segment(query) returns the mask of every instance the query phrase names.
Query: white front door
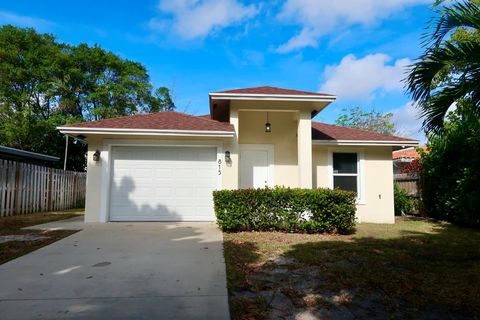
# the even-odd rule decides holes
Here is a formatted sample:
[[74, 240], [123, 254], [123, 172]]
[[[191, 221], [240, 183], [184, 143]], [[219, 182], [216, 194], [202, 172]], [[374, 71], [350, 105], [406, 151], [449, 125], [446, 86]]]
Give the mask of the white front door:
[[269, 145], [240, 145], [240, 188], [244, 189], [247, 188], [258, 188], [273, 187], [273, 146]]

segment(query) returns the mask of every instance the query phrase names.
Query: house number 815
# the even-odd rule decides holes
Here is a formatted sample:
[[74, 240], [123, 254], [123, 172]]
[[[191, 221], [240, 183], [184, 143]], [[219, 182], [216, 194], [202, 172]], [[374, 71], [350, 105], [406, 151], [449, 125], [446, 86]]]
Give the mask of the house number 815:
[[218, 161], [218, 175], [221, 175], [221, 165], [222, 161], [220, 158]]

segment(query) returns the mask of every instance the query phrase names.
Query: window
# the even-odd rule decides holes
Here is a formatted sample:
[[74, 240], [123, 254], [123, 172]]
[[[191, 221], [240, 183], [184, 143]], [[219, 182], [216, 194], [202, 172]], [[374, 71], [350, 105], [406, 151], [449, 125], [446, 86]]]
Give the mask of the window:
[[338, 188], [349, 191], [353, 191], [359, 193], [358, 186], [358, 157], [357, 153], [333, 153], [333, 187]]

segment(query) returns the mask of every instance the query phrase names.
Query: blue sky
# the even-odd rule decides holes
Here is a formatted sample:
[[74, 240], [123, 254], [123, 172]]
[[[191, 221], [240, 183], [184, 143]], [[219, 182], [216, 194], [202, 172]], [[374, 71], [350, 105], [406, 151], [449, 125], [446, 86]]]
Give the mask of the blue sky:
[[59, 41], [75, 44], [84, 42], [99, 45], [126, 58], [140, 62], [146, 65], [154, 85], [172, 87], [178, 110], [198, 115], [208, 113], [208, 92], [232, 88], [267, 85], [337, 94], [339, 99], [316, 117], [318, 121], [333, 122], [344, 107], [355, 106], [387, 112], [392, 111], [400, 131], [403, 135], [423, 138], [418, 132], [420, 123], [401, 82], [405, 72], [405, 67], [421, 54], [420, 38], [428, 21], [433, 15], [430, 0], [283, 0], [258, 2], [243, 0], [197, 0], [81, 1], [36, 1], [18, 0], [0, 3], [0, 24], [34, 27], [37, 31], [55, 34]]

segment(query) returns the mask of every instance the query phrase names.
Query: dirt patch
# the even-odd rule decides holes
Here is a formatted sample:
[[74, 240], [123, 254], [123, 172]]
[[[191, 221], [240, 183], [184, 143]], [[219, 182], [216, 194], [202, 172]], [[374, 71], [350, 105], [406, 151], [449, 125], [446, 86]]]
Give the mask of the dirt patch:
[[79, 216], [78, 209], [67, 211], [63, 213], [37, 213], [33, 214], [4, 217], [0, 218], [0, 264], [4, 263], [59, 240], [72, 234], [78, 231], [70, 230], [54, 230], [50, 231], [36, 230], [23, 230], [22, 228], [59, 220], [67, 219]]
[[[244, 232], [224, 234], [224, 248], [229, 292], [231, 304], [244, 301], [264, 301], [263, 318], [301, 319], [320, 318], [371, 318], [458, 319], [480, 319], [480, 297], [477, 283], [480, 283], [480, 234], [478, 230], [463, 228], [450, 224], [427, 219], [400, 219], [394, 224], [358, 224], [355, 235], [295, 234], [276, 232]], [[234, 319], [246, 319], [242, 312], [235, 313], [232, 308], [231, 314]]]
[[[356, 289], [333, 291], [329, 288], [326, 278], [318, 268], [301, 266], [292, 258], [275, 257], [267, 260], [263, 265], [257, 265], [258, 270], [248, 275], [246, 281], [250, 284], [250, 288], [234, 289], [230, 290], [231, 303], [241, 309], [238, 305], [242, 304], [249, 307], [247, 313], [232, 311], [233, 319], [296, 319], [300, 320], [329, 319], [379, 319], [430, 318], [434, 314], [436, 319], [463, 319], [471, 319], [471, 315], [464, 315], [460, 312], [452, 314], [451, 310], [440, 306], [430, 306], [422, 311], [405, 304], [400, 300], [393, 299], [378, 290], [367, 292]], [[275, 265], [274, 261], [280, 263]]]

